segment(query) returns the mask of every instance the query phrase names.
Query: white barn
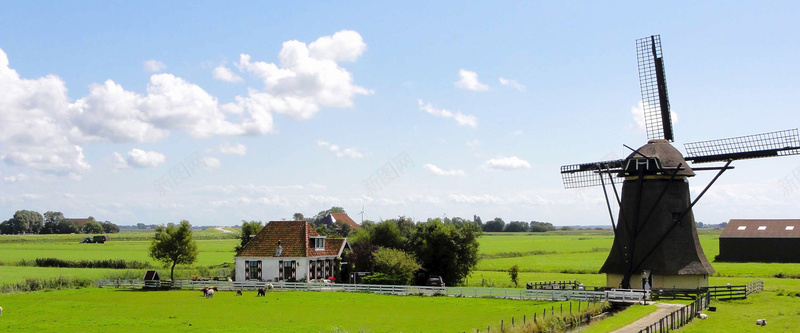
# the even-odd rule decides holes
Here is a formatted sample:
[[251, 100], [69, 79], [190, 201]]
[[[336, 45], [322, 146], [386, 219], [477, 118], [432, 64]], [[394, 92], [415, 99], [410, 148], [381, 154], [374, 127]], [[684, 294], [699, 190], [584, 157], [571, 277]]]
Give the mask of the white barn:
[[272, 221], [267, 224], [256, 236], [247, 243], [235, 257], [236, 281], [295, 281], [321, 279], [336, 275], [336, 260], [349, 245], [346, 238], [329, 238], [319, 235], [307, 221]]

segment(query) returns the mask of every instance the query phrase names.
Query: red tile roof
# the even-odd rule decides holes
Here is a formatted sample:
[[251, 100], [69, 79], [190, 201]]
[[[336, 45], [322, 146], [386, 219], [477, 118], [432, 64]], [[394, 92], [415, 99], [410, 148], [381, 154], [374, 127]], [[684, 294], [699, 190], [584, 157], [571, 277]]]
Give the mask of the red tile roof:
[[93, 219], [85, 218], [64, 218], [74, 223], [76, 226], [80, 228], [81, 227], [90, 221], [94, 220]]
[[275, 257], [278, 242], [280, 241], [282, 250], [279, 257], [300, 257], [333, 256], [339, 255], [341, 251], [346, 243], [346, 239], [342, 238], [326, 238], [324, 249], [318, 251], [313, 248], [313, 244], [309, 244], [309, 238], [320, 236], [307, 221], [271, 221], [252, 239], [248, 242], [236, 256], [239, 257]]
[[731, 219], [721, 233], [720, 238], [800, 238], [800, 220], [782, 219], [768, 220]]
[[344, 224], [348, 224], [353, 230], [356, 230], [361, 229], [361, 226], [354, 221], [345, 213], [331, 213], [332, 216], [336, 222], [340, 222]]

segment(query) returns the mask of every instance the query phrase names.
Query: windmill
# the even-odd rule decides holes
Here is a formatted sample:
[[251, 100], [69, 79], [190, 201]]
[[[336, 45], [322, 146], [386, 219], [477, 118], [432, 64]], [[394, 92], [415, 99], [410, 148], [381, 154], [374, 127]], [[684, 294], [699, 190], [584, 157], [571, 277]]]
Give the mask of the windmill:
[[[669, 143], [674, 141], [661, 47], [660, 35], [654, 35], [636, 40], [639, 77], [648, 143], [637, 149], [625, 146], [633, 152], [624, 159], [561, 166], [563, 184], [567, 189], [594, 186], [602, 186], [615, 237], [611, 250], [599, 273], [606, 273], [608, 286], [627, 288], [680, 288], [695, 289], [708, 285], [708, 276], [715, 271], [708, 261], [699, 242], [692, 209], [698, 201], [725, 171], [734, 168], [730, 165], [734, 160], [793, 155], [800, 154], [800, 137], [797, 129], [684, 144], [688, 156], [684, 156]], [[717, 174], [694, 200], [690, 198], [688, 178], [695, 175], [694, 171], [716, 170]], [[608, 190], [609, 184], [613, 190], [614, 198], [619, 208], [616, 225], [613, 216]], [[724, 162], [722, 166], [703, 167], [689, 166], [687, 161], [697, 164], [712, 162]], [[631, 281], [632, 277], [641, 275], [643, 281]], [[621, 195], [616, 191], [618, 183], [622, 183]]]

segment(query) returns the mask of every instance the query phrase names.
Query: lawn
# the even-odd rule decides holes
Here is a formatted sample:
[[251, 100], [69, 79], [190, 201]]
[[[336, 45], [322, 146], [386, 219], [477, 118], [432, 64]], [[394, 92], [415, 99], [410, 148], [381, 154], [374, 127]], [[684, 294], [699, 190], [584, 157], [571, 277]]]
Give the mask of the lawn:
[[[800, 324], [800, 297], [784, 295], [780, 296], [774, 291], [768, 291], [752, 295], [747, 300], [728, 301], [712, 301], [711, 306], [716, 306], [717, 311], [713, 312], [708, 311], [704, 312], [709, 316], [707, 320], [694, 320], [680, 331], [683, 332], [797, 332]], [[763, 327], [755, 325], [756, 319], [767, 319], [767, 326]]]
[[111, 289], [85, 289], [0, 295], [0, 302], [5, 310], [0, 321], [0, 332], [30, 332], [59, 330], [69, 332], [147, 331], [258, 332], [361, 332], [474, 332], [476, 328], [497, 327], [502, 319], [509, 324], [513, 316], [520, 321], [523, 315], [531, 316], [554, 306], [558, 313], [559, 303], [495, 299], [416, 296], [399, 296], [336, 292], [273, 292], [264, 297], [256, 297], [253, 291], [239, 297], [232, 292], [220, 292], [212, 299], [204, 299], [198, 291], [127, 291]]

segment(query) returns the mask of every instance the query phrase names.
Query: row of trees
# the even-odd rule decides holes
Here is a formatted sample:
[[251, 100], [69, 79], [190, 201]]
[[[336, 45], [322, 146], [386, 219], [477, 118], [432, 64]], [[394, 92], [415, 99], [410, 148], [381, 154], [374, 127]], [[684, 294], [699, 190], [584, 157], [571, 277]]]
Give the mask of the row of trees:
[[535, 221], [528, 222], [520, 221], [512, 221], [507, 224], [500, 218], [496, 218], [482, 225], [482, 230], [486, 232], [544, 232], [556, 230], [556, 227], [550, 223]]
[[363, 229], [354, 232], [349, 239], [352, 251], [345, 255], [344, 261], [349, 262], [355, 271], [371, 271], [377, 274], [372, 279], [384, 279], [390, 283], [409, 284], [413, 281], [415, 272], [420, 268], [426, 270], [429, 275], [440, 275], [446, 284], [455, 285], [463, 282], [478, 262], [478, 238], [482, 232], [475, 223], [456, 224], [451, 220], [442, 221], [438, 218], [416, 223], [410, 218], [400, 217], [376, 223], [365, 221], [362, 225]]
[[48, 211], [43, 215], [35, 211], [29, 210], [20, 210], [15, 212], [12, 218], [0, 223], [0, 234], [59, 234], [82, 233], [90, 234], [109, 233], [116, 233], [120, 230], [117, 225], [107, 221], [99, 222], [90, 216], [87, 222], [80, 226], [76, 225], [72, 220], [65, 218], [61, 212]]

